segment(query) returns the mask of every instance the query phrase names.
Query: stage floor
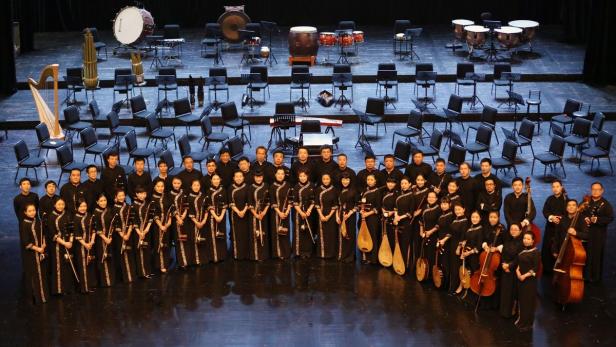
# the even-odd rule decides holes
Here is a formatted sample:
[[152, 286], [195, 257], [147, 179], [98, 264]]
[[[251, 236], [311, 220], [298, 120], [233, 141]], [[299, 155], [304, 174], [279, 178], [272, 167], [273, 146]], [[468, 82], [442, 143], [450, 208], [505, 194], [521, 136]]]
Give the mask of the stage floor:
[[[420, 285], [412, 278], [400, 278], [391, 271], [374, 266], [349, 265], [313, 260], [306, 262], [227, 262], [185, 272], [175, 271], [168, 275], [128, 285], [119, 284], [111, 289], [102, 289], [90, 296], [74, 295], [60, 299], [55, 298], [47, 305], [31, 308], [20, 295], [20, 268], [16, 222], [10, 200], [19, 191], [11, 181], [15, 171], [12, 145], [23, 138], [32, 150], [37, 147], [33, 130], [10, 131], [9, 140], [0, 143], [0, 173], [5, 179], [0, 181], [0, 193], [5, 196], [5, 203], [0, 205], [0, 215], [3, 225], [0, 229], [0, 272], [4, 275], [0, 287], [0, 308], [5, 318], [0, 321], [0, 336], [3, 345], [13, 346], [22, 345], [198, 345], [209, 344], [236, 345], [354, 345], [358, 346], [431, 345], [568, 345], [572, 343], [586, 345], [612, 345], [616, 343], [613, 328], [613, 318], [616, 313], [616, 259], [607, 256], [604, 284], [589, 285], [583, 304], [570, 306], [564, 313], [551, 302], [548, 278], [542, 281], [534, 333], [519, 334], [511, 321], [501, 319], [495, 311], [482, 311], [475, 317], [472, 306], [466, 306], [429, 285]], [[563, 180], [570, 196], [578, 198], [587, 193], [590, 182], [597, 180], [606, 185], [606, 195], [611, 201], [616, 194], [616, 187], [605, 160], [595, 177], [589, 174], [589, 161], [585, 161], [580, 170], [574, 161], [566, 159], [567, 178]], [[335, 131], [342, 140], [337, 151], [348, 153], [350, 167], [358, 170], [363, 164], [363, 151], [354, 148], [357, 126], [351, 123]], [[539, 210], [550, 191], [549, 179], [542, 178], [543, 166], [537, 165], [533, 180], [533, 195]], [[391, 153], [391, 133], [403, 123], [389, 123], [386, 134], [370, 140], [375, 153]], [[270, 129], [266, 126], [253, 126], [252, 147], [245, 146], [245, 152], [253, 154], [255, 145], [268, 143]], [[549, 141], [545, 123], [533, 142], [535, 153], [546, 151]], [[532, 156], [526, 147], [518, 165], [520, 177], [530, 175]], [[50, 179], [57, 179], [59, 174], [55, 153], [48, 156]], [[609, 228], [607, 250], [616, 247], [616, 223]], [[500, 156], [503, 137], [499, 130], [500, 146], [492, 140], [491, 155]], [[193, 128], [191, 139], [192, 149], [198, 149], [198, 129]], [[606, 122], [605, 130], [616, 133], [616, 122]], [[83, 151], [80, 145], [75, 144], [75, 158], [81, 160]], [[535, 222], [543, 229], [545, 219], [539, 216]], [[145, 145], [146, 137], [139, 135], [139, 145]], [[498, 174], [501, 179], [509, 181], [513, 176]], [[179, 126], [175, 131], [179, 137], [185, 130]], [[179, 152], [170, 146], [178, 163]], [[39, 185], [33, 189], [41, 195], [43, 187]], [[512, 123], [504, 122], [498, 125], [511, 128]], [[106, 141], [105, 130], [101, 130], [101, 140]], [[570, 158], [573, 154], [567, 149], [565, 157]], [[124, 149], [121, 160], [127, 160]]]

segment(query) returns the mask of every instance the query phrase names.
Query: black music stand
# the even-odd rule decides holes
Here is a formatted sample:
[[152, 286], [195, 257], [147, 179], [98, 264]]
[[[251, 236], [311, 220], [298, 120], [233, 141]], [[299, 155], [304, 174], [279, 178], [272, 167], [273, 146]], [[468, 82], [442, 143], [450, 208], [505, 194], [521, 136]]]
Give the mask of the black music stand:
[[495, 20], [483, 20], [483, 26], [489, 29], [490, 41], [489, 47], [484, 50], [486, 54], [485, 59], [487, 61], [498, 61], [498, 50], [495, 44], [495, 39], [494, 41], [495, 34], [495, 30], [502, 27], [501, 21]]
[[[501, 74], [501, 78], [504, 80], [508, 81], [508, 92], [514, 92], [513, 91], [513, 83], [516, 81], [520, 81], [521, 79], [521, 73], [503, 72]], [[513, 100], [511, 98], [510, 94], [508, 93], [508, 98], [497, 106], [499, 109], [502, 105], [507, 104], [510, 109], [513, 104], [514, 104]]]
[[513, 133], [517, 135], [518, 130], [517, 129], [517, 111], [520, 105], [521, 106], [525, 106], [525, 102], [523, 97], [521, 94], [508, 90], [507, 92], [510, 100], [514, 103], [514, 126]]
[[367, 116], [368, 115], [364, 112], [360, 111], [356, 109], [352, 109], [355, 114], [358, 118], [359, 127], [358, 130], [358, 139], [354, 147], [354, 148], [361, 147], [363, 151], [368, 151], [366, 150], [371, 149], [371, 146], [365, 133], [365, 126], [361, 123], [364, 123]]
[[224, 62], [222, 58], [221, 50], [222, 40], [221, 35], [222, 37], [222, 32], [220, 28], [212, 28], [212, 32], [214, 36], [215, 53], [214, 54], [214, 65], [216, 66], [220, 64], [224, 66]]
[[161, 35], [150, 35], [145, 38], [147, 39], [149, 47], [154, 47], [150, 49], [154, 51], [154, 56], [152, 61], [150, 65], [150, 70], [152, 70], [154, 65], [154, 69], [158, 71], [159, 67], [164, 66], [164, 65], [159, 55], [159, 45], [162, 40], [163, 40], [163, 36]]
[[[240, 66], [244, 62], [249, 65], [252, 64], [259, 63], [258, 54], [260, 53], [255, 51], [255, 45], [250, 45], [249, 49], [244, 51], [240, 62]], [[239, 36], [242, 41], [250, 40], [257, 33], [254, 31], [240, 29], [238, 30]]]
[[127, 106], [128, 109], [130, 109], [130, 94], [131, 92], [129, 86], [133, 84], [134, 82], [134, 75], [130, 74], [132, 75], [118, 75], [115, 79], [116, 84], [121, 85], [125, 85], [126, 90], [126, 99], [122, 102], [124, 103], [125, 102]]
[[304, 93], [305, 85], [309, 85], [312, 74], [310, 73], [294, 73], [293, 75], [294, 83], [299, 84], [301, 92], [301, 97], [295, 102], [302, 110], [307, 111], [307, 107], [311, 107], [310, 106], [309, 100], [305, 98]]
[[337, 64], [349, 64], [348, 57], [348, 52], [345, 51], [345, 47], [342, 43], [343, 39], [341, 38], [351, 36], [352, 38], [352, 31], [348, 30], [336, 30], [335, 32], [338, 40], [338, 44], [340, 48], [339, 55], [339, 57], [337, 61]]
[[416, 76], [416, 80], [423, 81], [423, 83], [419, 84], [425, 91], [424, 97], [417, 100], [423, 102], [425, 109], [427, 109], [429, 104], [430, 104], [437, 108], [432, 98], [428, 97], [428, 90], [431, 86], [430, 81], [436, 81], [437, 72], [433, 71], [419, 71]]
[[484, 105], [480, 98], [478, 97], [477, 92], [477, 82], [485, 81], [485, 74], [475, 73], [469, 73], [471, 72], [465, 74], [465, 79], [473, 80], [474, 81], [473, 86], [473, 94], [469, 102], [470, 104], [470, 109], [475, 111], [476, 107], [476, 103], [480, 103], [483, 108]]
[[275, 30], [278, 33], [280, 33], [280, 29], [278, 27], [277, 23], [273, 22], [265, 21], [261, 21], [260, 23], [263, 31], [266, 31], [268, 34], [268, 45], [270, 50], [269, 55], [265, 60], [263, 64], [267, 64], [269, 61], [269, 65], [272, 66], [273, 62], [277, 64], [279, 64], [278, 63], [273, 51], [272, 40], [272, 35]]
[[205, 82], [209, 89], [210, 90], [214, 91], [214, 100], [210, 102], [209, 107], [210, 105], [214, 111], [218, 110], [223, 103], [217, 100], [217, 96], [218, 86], [226, 83], [226, 77], [224, 76], [211, 76], [205, 78]]
[[246, 104], [250, 106], [251, 111], [253, 111], [256, 104], [258, 107], [258, 103], [253, 96], [253, 90], [252, 85], [255, 83], [260, 83], [262, 82], [260, 73], [249, 73], [247, 74], [241, 74], [241, 78], [242, 82], [247, 84], [248, 94], [247, 100], [242, 103], [242, 108]]
[[348, 98], [344, 95], [344, 91], [348, 89], [348, 85], [352, 80], [352, 73], [334, 73], [332, 76], [332, 81], [335, 83], [340, 83], [337, 87], [341, 93], [338, 99], [336, 100], [336, 104], [340, 104], [340, 109], [341, 111], [346, 103], [349, 107], [352, 108], [351, 103]]
[[412, 61], [414, 56], [415, 57], [419, 60], [421, 59], [420, 58], [414, 49], [414, 43], [416, 39], [420, 36], [423, 30], [423, 28], [411, 28], [413, 29], [408, 29], [405, 31], [405, 35], [408, 39], [408, 41], [410, 44], [410, 48], [408, 52], [407, 56], [409, 56]]
[[295, 114], [274, 114], [273, 118], [273, 122], [270, 137], [267, 147], [268, 151], [274, 141], [278, 149], [279, 144], [282, 143], [282, 149], [285, 150], [287, 149], [287, 140], [286, 131], [291, 127], [295, 127]]
[[[164, 99], [159, 102], [159, 106], [161, 106], [166, 109], [165, 110], [167, 115], [169, 115], [169, 108], [171, 104], [168, 99], [167, 94], [168, 90], [167, 86], [172, 84], [176, 84], [177, 80], [176, 76], [172, 75], [159, 75], [157, 76], [156, 77], [156, 81], [157, 85], [163, 85], [164, 87]], [[161, 115], [162, 117], [162, 113], [161, 111]]]

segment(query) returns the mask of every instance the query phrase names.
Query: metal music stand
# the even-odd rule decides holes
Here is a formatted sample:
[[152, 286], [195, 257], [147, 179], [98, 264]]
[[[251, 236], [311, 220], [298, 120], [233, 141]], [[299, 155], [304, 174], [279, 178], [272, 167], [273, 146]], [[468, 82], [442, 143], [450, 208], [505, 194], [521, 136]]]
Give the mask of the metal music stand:
[[[513, 92], [513, 83], [516, 81], [520, 81], [521, 79], [521, 73], [503, 72], [501, 74], [501, 78], [509, 82], [508, 85], [509, 89], [508, 90], [509, 92]], [[509, 97], [498, 105], [497, 108], [500, 108], [503, 104], [507, 104], [510, 109], [513, 103], [514, 104], [512, 99], [511, 98], [509, 93], [508, 95]]]
[[477, 82], [485, 81], [485, 74], [475, 73], [469, 73], [471, 72], [465, 74], [465, 79], [473, 80], [474, 81], [473, 86], [473, 95], [470, 100], [470, 109], [473, 110], [476, 108], [476, 103], [480, 103], [483, 108], [484, 105], [480, 98], [478, 97], [477, 92]]
[[294, 84], [295, 83], [300, 84], [301, 96], [296, 102], [296, 103], [302, 110], [307, 111], [307, 107], [311, 107], [310, 106], [309, 100], [305, 98], [304, 93], [304, 86], [309, 84], [310, 83], [310, 79], [312, 75], [311, 73], [293, 73]]
[[251, 111], [254, 111], [254, 107], [257, 103], [256, 99], [253, 96], [253, 90], [252, 85], [255, 83], [260, 83], [262, 82], [260, 73], [250, 73], [246, 74], [241, 74], [241, 79], [242, 83], [246, 83], [247, 85], [248, 93], [248, 97], [245, 104], [249, 104]]
[[332, 81], [336, 83], [336, 82], [341, 84], [336, 87], [341, 91], [341, 94], [337, 100], [336, 99], [336, 104], [340, 104], [340, 109], [341, 111], [346, 103], [349, 107], [352, 108], [351, 104], [347, 97], [344, 95], [344, 91], [348, 89], [348, 83], [352, 81], [352, 73], [334, 73], [332, 76]]
[[[177, 79], [176, 76], [172, 75], [159, 75], [157, 76], [156, 77], [156, 81], [157, 85], [162, 85], [165, 87], [164, 90], [164, 99], [159, 102], [159, 106], [160, 105], [165, 108], [166, 114], [169, 115], [169, 108], [171, 103], [169, 101], [167, 95], [168, 90], [167, 86], [173, 84], [177, 83]], [[162, 116], [162, 111], [161, 114]]]
[[224, 61], [223, 61], [221, 52], [222, 38], [221, 39], [222, 34], [222, 30], [219, 28], [214, 28], [213, 27], [212, 32], [214, 35], [215, 45], [214, 64], [215, 66], [220, 64], [224, 65]]
[[405, 30], [405, 37], [407, 37], [410, 44], [410, 49], [408, 52], [407, 56], [409, 56], [412, 61], [414, 56], [419, 60], [420, 60], [420, 58], [414, 49], [414, 43], [416, 39], [420, 36], [423, 30], [423, 28], [414, 28], [410, 29]]
[[359, 126], [358, 131], [358, 139], [354, 147], [355, 148], [360, 147], [365, 151], [371, 148], [371, 146], [365, 133], [365, 126], [362, 124], [367, 116], [365, 112], [360, 111], [356, 109], [352, 109], [355, 114], [358, 118], [358, 122]]
[[159, 47], [160, 43], [163, 39], [163, 35], [150, 35], [145, 37], [148, 42], [148, 46], [153, 47], [154, 52], [154, 56], [152, 61], [150, 65], [150, 70], [152, 70], [154, 65], [154, 70], [158, 70], [159, 67], [164, 66], [164, 65], [159, 55]]
[[428, 97], [428, 88], [430, 88], [430, 81], [436, 81], [437, 72], [433, 71], [418, 71], [416, 75], [416, 80], [423, 81], [423, 83], [419, 85], [424, 88], [425, 94], [423, 98], [418, 98], [417, 102], [418, 101], [422, 101], [424, 104], [426, 110], [431, 103], [435, 108], [437, 108], [432, 98]]
[[521, 94], [511, 91], [508, 90], [507, 92], [510, 100], [514, 103], [514, 126], [513, 133], [517, 135], [518, 130], [517, 129], [517, 111], [520, 105], [521, 106], [525, 106], [525, 102], [523, 97]]
[[210, 102], [209, 106], [211, 106], [213, 110], [218, 110], [222, 104], [222, 102], [217, 101], [217, 96], [218, 86], [226, 83], [226, 77], [224, 76], [211, 76], [205, 78], [205, 83], [208, 88], [213, 91], [214, 91], [214, 100]]
[[268, 32], [268, 45], [270, 50], [269, 55], [264, 62], [266, 65], [269, 61], [269, 65], [272, 66], [272, 61], [277, 64], [279, 64], [278, 63], [273, 51], [272, 40], [272, 35], [275, 30], [278, 33], [280, 33], [280, 30], [276, 22], [262, 21], [260, 23], [263, 30]]
[[134, 75], [130, 74], [132, 75], [118, 75], [115, 79], [116, 84], [120, 85], [124, 85], [126, 89], [126, 99], [122, 103], [126, 102], [127, 108], [131, 109], [130, 108], [130, 90], [129, 86], [133, 84], [134, 82]]
[[486, 61], [494, 61], [498, 60], [498, 51], [496, 47], [494, 38], [495, 36], [495, 30], [502, 27], [501, 21], [495, 20], [483, 20], [483, 26], [489, 29], [490, 39], [489, 47], [485, 49], [486, 57], [485, 56]]

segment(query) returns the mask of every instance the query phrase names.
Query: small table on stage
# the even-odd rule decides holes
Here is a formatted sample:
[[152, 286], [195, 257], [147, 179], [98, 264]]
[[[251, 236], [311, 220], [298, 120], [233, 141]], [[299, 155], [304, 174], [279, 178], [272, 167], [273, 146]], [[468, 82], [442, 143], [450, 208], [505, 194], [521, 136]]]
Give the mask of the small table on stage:
[[333, 136], [329, 134], [308, 133], [302, 135], [302, 145], [310, 150], [313, 149], [319, 149], [323, 146], [327, 145], [328, 146], [333, 146]]
[[[321, 126], [325, 126], [326, 128], [324, 135], [328, 136], [330, 135], [326, 135], [331, 131], [331, 136], [329, 137], [334, 137], [335, 135], [334, 127], [342, 127], [344, 121], [337, 119], [319, 118], [315, 117], [303, 116], [295, 116], [293, 126], [297, 126], [301, 124], [303, 120], [318, 120]], [[283, 139], [277, 124], [276, 124], [274, 117], [269, 118], [269, 124], [272, 128], [270, 136], [269, 144], [271, 144], [275, 135], [277, 138], [277, 142], [285, 142], [285, 139]], [[305, 140], [305, 136], [309, 134], [304, 134], [303, 137]], [[294, 138], [299, 141], [298, 137]]]

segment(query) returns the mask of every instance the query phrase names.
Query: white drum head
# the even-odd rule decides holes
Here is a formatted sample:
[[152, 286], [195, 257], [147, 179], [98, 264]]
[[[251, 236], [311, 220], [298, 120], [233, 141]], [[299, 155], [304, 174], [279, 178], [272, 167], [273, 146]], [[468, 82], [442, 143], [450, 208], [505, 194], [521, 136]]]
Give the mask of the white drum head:
[[290, 28], [290, 32], [297, 33], [316, 33], [317, 31], [318, 30], [314, 27], [308, 26], [298, 26]]
[[122, 9], [115, 18], [113, 28], [115, 37], [120, 43], [128, 45], [137, 41], [141, 36], [144, 26], [144, 22], [140, 10], [136, 7], [127, 7]]

